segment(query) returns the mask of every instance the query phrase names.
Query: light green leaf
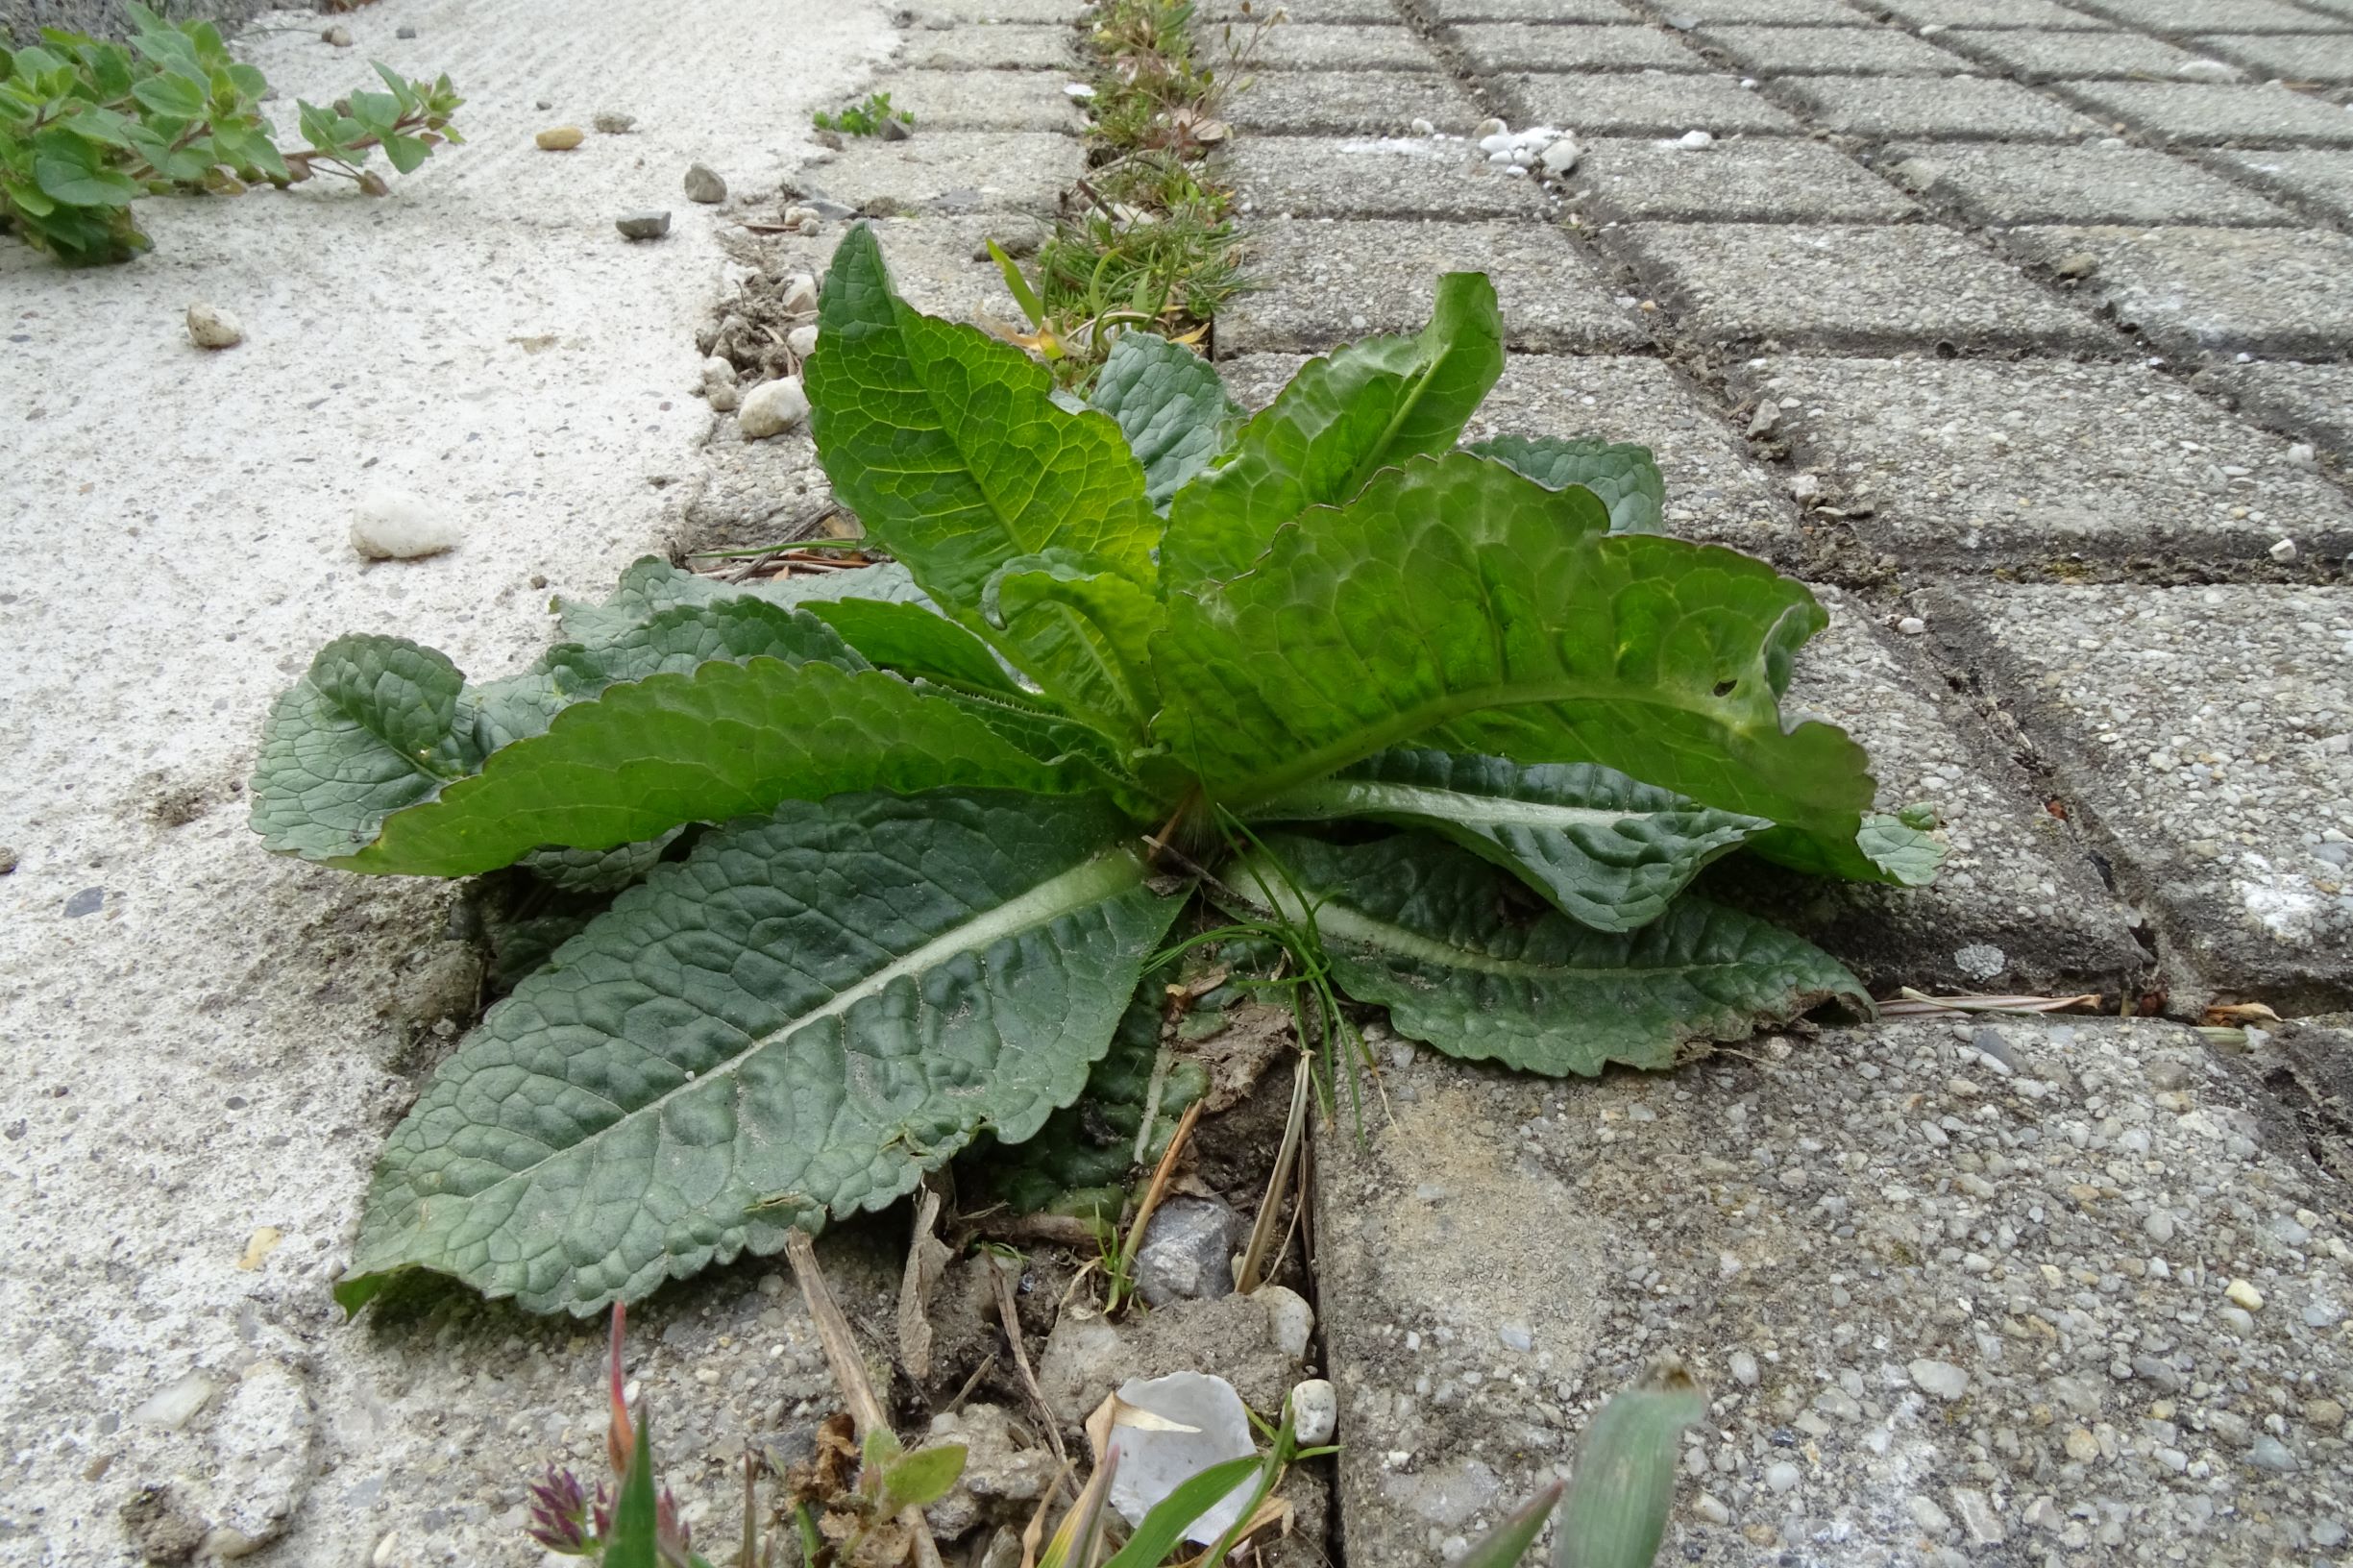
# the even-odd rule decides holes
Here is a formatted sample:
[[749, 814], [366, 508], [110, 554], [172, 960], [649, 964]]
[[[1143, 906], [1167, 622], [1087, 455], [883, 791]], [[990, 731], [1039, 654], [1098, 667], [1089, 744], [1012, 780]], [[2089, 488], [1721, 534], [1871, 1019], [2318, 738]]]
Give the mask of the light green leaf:
[[1172, 1489], [1149, 1510], [1125, 1546], [1105, 1564], [1105, 1568], [1159, 1568], [1185, 1540], [1187, 1530], [1234, 1493], [1247, 1486], [1268, 1461], [1251, 1455], [1223, 1461], [1205, 1468]]
[[111, 208], [128, 206], [141, 191], [130, 178], [105, 166], [101, 151], [64, 127], [52, 127], [36, 136], [32, 174], [38, 188], [53, 201], [75, 208]]
[[1555, 1541], [1553, 1568], [1651, 1568], [1663, 1538], [1683, 1455], [1681, 1433], [1705, 1415], [1705, 1395], [1682, 1372], [1670, 1368], [1612, 1397], [1588, 1426], [1581, 1443]]
[[1663, 527], [1664, 482], [1650, 449], [1636, 445], [1608, 443], [1596, 438], [1560, 439], [1502, 436], [1468, 446], [1469, 453], [1494, 459], [1555, 491], [1577, 483], [1594, 491], [1609, 509], [1612, 532], [1660, 532]]
[[1171, 600], [1169, 631], [1155, 646], [1164, 709], [1157, 730], [1224, 805], [1242, 811], [1389, 747], [1406, 744], [1535, 763], [1597, 763], [1713, 808], [1776, 822], [1752, 847], [1797, 868], [1870, 881], [1886, 875], [1854, 843], [1874, 793], [1863, 749], [1835, 726], [1812, 722], [1785, 730], [1777, 706], [1797, 649], [1827, 622], [1806, 588], [1748, 555], [1656, 535], [1610, 535], [1600, 499], [1581, 487], [1551, 492], [1486, 459], [1456, 453], [1385, 472], [1348, 507], [1305, 512], [1247, 576]]
[[416, 137], [399, 134], [387, 134], [382, 138], [381, 143], [389, 160], [399, 173], [404, 174], [411, 173], [430, 156], [430, 145]]
[[1556, 1481], [1498, 1524], [1457, 1559], [1453, 1568], [1516, 1568], [1555, 1509], [1564, 1490], [1564, 1483]]
[[889, 1463], [884, 1475], [884, 1498], [877, 1513], [890, 1518], [909, 1507], [925, 1507], [944, 1496], [954, 1487], [967, 1462], [967, 1448], [959, 1444], [940, 1444], [919, 1449]]
[[1785, 1022], [1834, 997], [1871, 1007], [1859, 984], [1829, 956], [1769, 924], [1687, 894], [1651, 924], [1630, 934], [1599, 933], [1548, 909], [1529, 916], [1510, 914], [1506, 882], [1483, 860], [1434, 839], [1408, 833], [1353, 847], [1276, 834], [1223, 873], [1224, 886], [1296, 921], [1311, 917], [1339, 989], [1359, 1001], [1385, 1006], [1398, 1032], [1451, 1055], [1552, 1075], [1597, 1075], [1607, 1062], [1656, 1070], [1672, 1067], [1688, 1041], [1742, 1040], [1760, 1022]]
[[1183, 900], [1154, 895], [1123, 818], [1103, 803], [992, 791], [797, 801], [706, 835], [685, 861], [660, 866], [490, 1014], [436, 1074], [387, 1147], [367, 1200], [355, 1258], [337, 1297], [355, 1311], [401, 1270], [432, 1269], [535, 1310], [587, 1313], [742, 1254], [780, 1251], [791, 1229], [889, 1204], [984, 1129], [1017, 1143], [1079, 1093], [1140, 972]]
[[1101, 559], [1109, 569], [1147, 581], [1160, 526], [1144, 498], [1142, 474], [1115, 423], [1096, 413], [1070, 414], [1052, 404], [1052, 375], [1017, 349], [969, 327], [923, 316], [895, 294], [870, 226], [861, 222], [841, 240], [820, 300], [820, 344], [805, 372], [817, 449], [837, 494], [930, 594], [960, 618], [970, 615], [989, 577], [1008, 560], [1057, 546]]
[[1193, 479], [1174, 496], [1160, 559], [1163, 583], [1173, 592], [1238, 576], [1259, 558], [1282, 525], [1311, 506], [1336, 504], [1356, 496], [1378, 469], [1450, 450], [1504, 367], [1502, 327], [1494, 290], [1484, 274], [1456, 273], [1439, 279], [1432, 321], [1418, 336], [1371, 338], [1305, 364], [1280, 395], [1242, 429], [1229, 459]]
[[183, 75], [159, 73], [137, 82], [132, 89], [134, 98], [143, 107], [155, 112], [192, 121], [202, 116], [207, 109], [206, 95], [201, 86]]
[[1321, 821], [1366, 818], [1434, 831], [1518, 876], [1579, 922], [1605, 931], [1629, 931], [1654, 919], [1703, 867], [1774, 824], [1763, 819], [1712, 810], [1606, 769], [1588, 765], [1522, 765], [1504, 758], [1395, 748], [1299, 787], [1255, 809], [1252, 816], [1268, 821]]
[[877, 666], [960, 689], [1012, 695], [1020, 690], [986, 644], [925, 603], [846, 598], [810, 603], [807, 612], [834, 628], [847, 644]]
[[1873, 814], [1865, 818], [1857, 840], [1861, 849], [1886, 875], [1886, 879], [1904, 886], [1924, 886], [1933, 881], [1945, 855], [1945, 845], [1925, 828], [1904, 821], [1902, 815]]
[[1173, 494], [1230, 444], [1244, 413], [1230, 398], [1213, 365], [1186, 347], [1139, 329], [1129, 329], [1115, 338], [1089, 398], [1092, 406], [1115, 418], [1143, 470], [1147, 498], [1154, 506], [1164, 509]]
[[1140, 742], [1146, 721], [1160, 706], [1151, 666], [1151, 645], [1164, 622], [1164, 610], [1151, 589], [1095, 560], [1057, 550], [1009, 560], [985, 583], [979, 607], [982, 622], [998, 635], [999, 646], [1051, 696], [1079, 712], [1099, 716], [1132, 745]]
[[603, 1568], [658, 1568], [659, 1501], [654, 1478], [650, 1411], [641, 1400], [628, 1468], [616, 1498], [609, 1535], [600, 1556]]

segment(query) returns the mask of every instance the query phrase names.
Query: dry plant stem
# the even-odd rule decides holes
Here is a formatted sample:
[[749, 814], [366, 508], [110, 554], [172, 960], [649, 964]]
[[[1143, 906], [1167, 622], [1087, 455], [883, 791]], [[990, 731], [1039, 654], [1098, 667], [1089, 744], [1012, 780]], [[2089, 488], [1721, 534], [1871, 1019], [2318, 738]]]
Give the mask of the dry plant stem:
[[1290, 1176], [1301, 1148], [1313, 1082], [1311, 1058], [1303, 1050], [1295, 1068], [1294, 1090], [1283, 1140], [1270, 1175], [1266, 1193], [1256, 1217], [1236, 1282], [1237, 1290], [1245, 1295], [1259, 1287], [1290, 1185]]
[[1933, 1016], [1949, 1013], [1980, 1013], [2041, 1014], [2061, 1012], [2073, 1008], [2085, 1008], [2097, 1013], [2101, 999], [2097, 992], [2065, 997], [2048, 997], [2020, 994], [1935, 996], [1908, 986], [1900, 990], [1900, 1000], [1882, 1004], [1881, 1011], [1886, 1016]]
[[901, 1363], [915, 1382], [921, 1383], [930, 1376], [933, 1332], [927, 1316], [928, 1298], [949, 1253], [935, 1236], [943, 1201], [940, 1189], [928, 1180], [919, 1201], [902, 1278], [897, 1312], [897, 1327]]
[[[1196, 1100], [1183, 1115], [1156, 1169], [1132, 1223], [1121, 1253], [1121, 1258], [1132, 1258], [1142, 1242], [1149, 1221], [1163, 1198], [1182, 1152], [1199, 1116], [1203, 1102]], [[1105, 1310], [1107, 1316], [1120, 1306], [1122, 1281], [1114, 1279]]]
[[1043, 1396], [1027, 1357], [1014, 1285], [1003, 1268], [992, 1266], [1002, 1328], [1010, 1344], [1016, 1369], [1030, 1399], [1036, 1408], [1058, 1463], [1066, 1474], [1070, 1467], [1058, 1421]]

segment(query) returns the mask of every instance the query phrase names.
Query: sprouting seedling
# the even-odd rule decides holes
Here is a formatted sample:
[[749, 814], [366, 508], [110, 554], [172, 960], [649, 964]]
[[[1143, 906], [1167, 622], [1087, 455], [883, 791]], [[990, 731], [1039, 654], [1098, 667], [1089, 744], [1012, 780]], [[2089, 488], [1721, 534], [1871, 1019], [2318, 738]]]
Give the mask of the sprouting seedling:
[[811, 118], [816, 129], [852, 136], [869, 136], [880, 134], [885, 122], [895, 119], [911, 129], [917, 121], [912, 113], [894, 110], [889, 92], [876, 92], [869, 95], [864, 101], [833, 113], [819, 110]]

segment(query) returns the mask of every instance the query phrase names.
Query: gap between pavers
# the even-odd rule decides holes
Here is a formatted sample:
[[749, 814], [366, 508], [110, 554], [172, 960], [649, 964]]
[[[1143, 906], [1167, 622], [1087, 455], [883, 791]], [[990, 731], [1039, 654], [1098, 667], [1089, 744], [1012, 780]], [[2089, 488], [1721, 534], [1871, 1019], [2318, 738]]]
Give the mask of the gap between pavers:
[[2245, 353], [2273, 356], [2337, 356], [2353, 349], [2353, 238], [2317, 229], [2096, 226], [2032, 226], [2004, 231], [1999, 237], [2004, 250], [2054, 271], [2077, 257], [2091, 259], [2094, 269], [2075, 290], [2120, 325], [2133, 329], [2158, 350], [2184, 359]]

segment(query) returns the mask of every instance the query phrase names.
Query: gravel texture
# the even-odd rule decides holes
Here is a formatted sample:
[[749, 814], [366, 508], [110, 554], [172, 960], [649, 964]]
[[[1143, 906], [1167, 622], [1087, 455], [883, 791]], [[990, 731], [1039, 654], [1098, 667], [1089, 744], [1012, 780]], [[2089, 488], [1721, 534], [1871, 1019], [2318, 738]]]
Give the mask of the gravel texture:
[[954, 24], [992, 23], [1068, 24], [1077, 18], [1080, 9], [1069, 0], [923, 0], [912, 9], [911, 19], [917, 28], [929, 28], [943, 22]]
[[805, 164], [799, 177], [805, 188], [814, 183], [831, 199], [871, 213], [893, 210], [914, 213], [1028, 212], [1050, 218], [1058, 211], [1062, 192], [1085, 171], [1084, 152], [1076, 138], [1050, 133], [926, 132], [902, 143], [858, 137], [842, 151]]
[[1934, 623], [1958, 660], [2004, 698], [2057, 787], [2104, 840], [2124, 890], [2145, 901], [2165, 937], [2175, 989], [2194, 995], [2198, 984], [2265, 999], [2285, 1012], [2342, 1005], [2353, 992], [2353, 602], [2342, 589], [2232, 586], [2167, 588], [2117, 585], [2080, 588], [1983, 586], [1949, 591]]
[[2239, 142], [2284, 145], [2353, 146], [2353, 111], [2313, 96], [2293, 92], [2275, 85], [2207, 85], [2194, 83], [2074, 81], [2061, 84], [2061, 90], [2098, 117], [2117, 121], [2160, 141], [2200, 145]]
[[1873, 352], [1949, 343], [1964, 347], [2051, 345], [2097, 352], [2109, 341], [2097, 325], [2052, 301], [2009, 266], [1959, 234], [1927, 227], [1873, 228], [1850, 226], [1638, 224], [1611, 231], [1607, 238], [1626, 252], [1689, 331], [1709, 343], [1728, 344], [1774, 341], [1826, 350]]
[[1389, 72], [1323, 70], [1258, 72], [1248, 87], [1235, 94], [1227, 116], [1238, 130], [1274, 135], [1406, 135], [1417, 118], [1452, 135], [1467, 134], [1484, 116], [1476, 103], [1449, 75], [1432, 71]]
[[1064, 88], [1065, 80], [1059, 73], [910, 69], [892, 74], [889, 88], [895, 109], [914, 115], [919, 137], [953, 131], [1056, 131], [1076, 135], [1086, 122]]
[[2081, 287], [2120, 324], [2132, 327], [2163, 351], [2188, 358], [2204, 354], [2336, 355], [2353, 346], [2353, 238], [2318, 230], [2194, 228], [2039, 227], [2011, 231], [2007, 242], [2027, 259], [2054, 267], [2069, 257], [2094, 257], [2098, 268]]
[[948, 70], [1030, 70], [1070, 73], [1079, 68], [1073, 44], [1077, 35], [1068, 27], [1008, 24], [957, 26], [944, 30], [919, 30], [907, 34], [898, 60], [905, 67]]
[[1590, 350], [1631, 347], [1645, 340], [1649, 331], [1633, 310], [1621, 304], [1566, 234], [1545, 224], [1301, 221], [1259, 224], [1247, 232], [1246, 265], [1265, 287], [1238, 299], [1218, 320], [1219, 353], [1320, 352], [1370, 332], [1416, 331], [1427, 322], [1435, 278], [1449, 270], [1485, 270], [1495, 280], [1508, 346], [1533, 350]]
[[[2339, 1324], [2353, 1291], [2341, 1200], [2249, 1070], [2210, 1058], [2194, 1034], [2172, 1025], [2008, 1019], [1915, 1022], [1772, 1040], [1670, 1076], [1545, 1084], [1465, 1068], [1386, 1042], [1388, 1113], [1320, 1137], [1317, 1222], [1350, 1560], [1387, 1567], [1438, 1560], [1568, 1466], [1579, 1432], [1601, 1402], [1663, 1354], [1679, 1356], [1709, 1390], [1707, 1417], [1689, 1431], [1664, 1562], [1927, 1564], [2165, 1561], [2176, 1543], [2187, 1560], [2230, 1566], [2315, 1560], [2318, 1541], [2341, 1539], [2353, 1499], [2343, 1424], [2353, 1369]], [[2243, 1279], [2265, 1301], [2250, 1312], [2225, 1293]]]
[[2076, 8], [2130, 27], [2157, 33], [2175, 34], [2222, 31], [2298, 33], [2331, 29], [2332, 24], [2315, 12], [2282, 0], [2067, 0]]
[[2353, 150], [2219, 150], [2207, 156], [2210, 165], [2239, 174], [2250, 183], [2299, 202], [2315, 213], [2342, 225], [2353, 226]]
[[1789, 134], [1801, 130], [1796, 120], [1753, 90], [1744, 89], [1736, 77], [1654, 72], [1616, 74], [1523, 73], [1495, 77], [1492, 86], [1509, 107], [1513, 123], [1544, 123], [1574, 130], [1581, 135], [1677, 135], [1702, 129], [1719, 137], [1744, 134]]
[[1874, 9], [1884, 11], [1900, 21], [1922, 27], [2038, 29], [2043, 30], [2106, 30], [2114, 24], [2051, 0], [1877, 0]]
[[1965, 571], [2120, 569], [2127, 561], [2163, 568], [2180, 562], [2269, 564], [2269, 549], [2283, 536], [2296, 536], [2315, 554], [2343, 554], [2353, 544], [2353, 504], [2315, 471], [2293, 460], [2288, 442], [2236, 423], [2176, 380], [2139, 364], [1949, 362], [1931, 359], [1828, 359], [1787, 357], [1744, 373], [1743, 390], [1777, 401], [1797, 465], [1821, 474], [1831, 495], [1875, 508], [1856, 525], [1869, 540], [1912, 561]]
[[2194, 41], [2198, 49], [2243, 64], [2265, 76], [2304, 83], [2353, 84], [2353, 31], [2329, 35], [2224, 34], [2200, 37]]
[[1485, 74], [1516, 70], [1562, 71], [1567, 72], [1646, 70], [1703, 72], [1707, 62], [1665, 31], [1638, 26], [1556, 26], [1507, 22], [1462, 25], [1449, 29], [1449, 37], [1460, 48], [1474, 70]]
[[1574, 188], [1588, 194], [1591, 213], [1605, 221], [1817, 222], [1886, 222], [1917, 215], [1918, 204], [1852, 159], [1818, 142], [1778, 138], [1737, 138], [1694, 152], [1668, 141], [1611, 137], [1589, 143], [1571, 182]]
[[2184, 65], [2215, 56], [2205, 50], [2195, 53], [2136, 32], [2090, 33], [2003, 29], [1955, 30], [1938, 35], [1941, 44], [2025, 82], [2081, 79], [2169, 78]]
[[2277, 363], [2217, 366], [2202, 376], [2238, 401], [2244, 417], [2314, 445], [2342, 464], [2353, 464], [2353, 366]]
[[1542, 184], [1524, 175], [1506, 175], [1466, 140], [1455, 137], [1373, 138], [1243, 137], [1225, 165], [1243, 216], [1481, 219], [1540, 214], [1556, 200]]
[[[1388, 0], [1302, 0], [1298, 3], [1280, 6], [1289, 19], [1304, 25], [1348, 25], [1391, 24], [1398, 20], [1399, 12]], [[1210, 0], [1195, 12], [1202, 20], [1217, 23], [1262, 19], [1267, 9], [1254, 0]], [[1242, 8], [1246, 2], [1251, 6], [1246, 14]]]
[[2100, 130], [2094, 122], [2016, 83], [1969, 77], [1877, 80], [1832, 77], [1791, 77], [1778, 80], [1777, 90], [1804, 109], [1825, 130], [1875, 139], [1917, 137], [2024, 141], [2075, 139]]
[[1674, 4], [1655, 7], [1659, 13], [1698, 27], [1732, 24], [1752, 24], [1791, 26], [1839, 25], [1855, 26], [1868, 25], [1868, 17], [1838, 0], [1674, 0]]
[[1612, 0], [1420, 0], [1419, 8], [1439, 24], [1496, 21], [1535, 21], [1556, 23], [1631, 24], [1645, 19], [1634, 7]]
[[1697, 35], [1702, 41], [1726, 51], [1742, 69], [1761, 75], [1829, 74], [1878, 76], [1932, 76], [1974, 73], [1973, 61], [1893, 28], [1717, 26]]
[[1924, 188], [1932, 200], [1949, 203], [1969, 222], [2005, 227], [2025, 224], [2129, 224], [2282, 225], [2295, 222], [2294, 214], [2194, 165], [2156, 151], [2107, 140], [2085, 145], [1971, 143], [1905, 144], [1885, 149], [1878, 165], [1911, 188]]
[[[1440, 68], [1434, 56], [1417, 35], [1403, 25], [1336, 25], [1287, 21], [1272, 28], [1256, 45], [1251, 70], [1389, 70], [1434, 71]], [[1208, 58], [1216, 60], [1216, 48], [1211, 48]]]

